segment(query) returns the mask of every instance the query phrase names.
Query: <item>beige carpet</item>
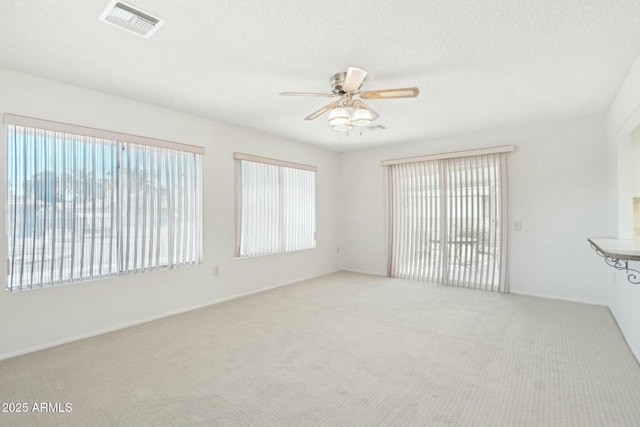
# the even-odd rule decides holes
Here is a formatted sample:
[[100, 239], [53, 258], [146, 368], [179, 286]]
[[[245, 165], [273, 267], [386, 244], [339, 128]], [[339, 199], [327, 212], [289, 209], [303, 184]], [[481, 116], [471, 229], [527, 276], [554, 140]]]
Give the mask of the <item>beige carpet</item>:
[[74, 426], [452, 426], [640, 426], [640, 369], [606, 307], [435, 286], [428, 284], [342, 272], [120, 331], [0, 362], [0, 393], [3, 402], [44, 402], [71, 403], [72, 412], [0, 414], [0, 425], [13, 426], [65, 425]]

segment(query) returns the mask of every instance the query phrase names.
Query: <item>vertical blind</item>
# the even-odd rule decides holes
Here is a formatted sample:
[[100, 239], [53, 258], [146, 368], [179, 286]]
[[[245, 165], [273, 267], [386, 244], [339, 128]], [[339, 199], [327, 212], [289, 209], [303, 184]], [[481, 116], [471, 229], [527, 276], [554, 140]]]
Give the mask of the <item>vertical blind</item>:
[[121, 207], [122, 213], [121, 240], [122, 244], [121, 263], [123, 271], [136, 271], [163, 267], [186, 266], [201, 261], [202, 209], [201, 156], [190, 153], [143, 145], [124, 144], [122, 148], [122, 176]]
[[247, 257], [267, 255], [313, 248], [316, 244], [315, 235], [315, 168], [308, 166], [268, 159], [236, 153], [237, 181], [237, 223], [238, 231], [236, 253], [236, 257]]
[[389, 276], [420, 280], [426, 280], [448, 285], [507, 292], [507, 194], [507, 152], [412, 162], [402, 162], [388, 166], [389, 198], [390, 203], [389, 270]]
[[201, 258], [201, 154], [33, 127], [7, 124], [7, 174], [8, 290], [20, 290], [38, 288], [111, 276], [134, 271], [187, 265], [199, 262]]

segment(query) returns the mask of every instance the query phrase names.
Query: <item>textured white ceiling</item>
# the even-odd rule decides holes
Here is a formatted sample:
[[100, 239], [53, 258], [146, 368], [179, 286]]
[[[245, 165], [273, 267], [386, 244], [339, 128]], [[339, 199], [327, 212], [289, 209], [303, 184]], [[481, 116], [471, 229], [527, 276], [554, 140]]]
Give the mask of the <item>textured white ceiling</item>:
[[[640, 2], [636, 0], [446, 0], [344, 0], [340, 1], [264, 0], [130, 0], [132, 4], [166, 20], [166, 24], [149, 40], [125, 32], [97, 20], [109, 0], [0, 0], [0, 66], [82, 86], [341, 151], [491, 128], [605, 112], [640, 50]], [[367, 103], [381, 115], [380, 122], [390, 127], [387, 131], [344, 134], [335, 132], [327, 125], [325, 116], [310, 122], [302, 118], [328, 102], [328, 98], [279, 97], [281, 91], [329, 92], [329, 77], [351, 65], [369, 69], [365, 90], [417, 86], [422, 90], [418, 99], [372, 100]]]

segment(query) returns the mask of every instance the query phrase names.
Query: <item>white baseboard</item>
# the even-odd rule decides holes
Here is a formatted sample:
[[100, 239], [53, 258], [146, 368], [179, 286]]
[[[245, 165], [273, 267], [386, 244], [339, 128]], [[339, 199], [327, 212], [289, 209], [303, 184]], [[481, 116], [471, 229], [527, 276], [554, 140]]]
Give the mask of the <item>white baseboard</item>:
[[[558, 296], [536, 293], [525, 292], [515, 291], [510, 291], [511, 294], [535, 297], [549, 299], [580, 303], [594, 305], [604, 306], [608, 306], [607, 302], [601, 302], [589, 300], [562, 297]], [[364, 271], [347, 267], [340, 270], [354, 273], [371, 275], [375, 276], [384, 277], [389, 277], [385, 274], [377, 273], [376, 272]]]
[[555, 296], [544, 294], [526, 292], [516, 291], [511, 291], [510, 289], [510, 294], [518, 295], [529, 296], [547, 299], [558, 300], [579, 303], [594, 305], [605, 306], [609, 305], [605, 302], [600, 302], [580, 299]]
[[309, 276], [304, 277], [296, 280], [282, 283], [258, 289], [258, 290], [251, 291], [226, 298], [222, 299], [198, 308], [200, 308], [211, 305], [218, 304], [224, 302], [259, 293], [278, 288], [295, 284], [308, 280], [309, 280], [324, 276], [341, 271], [341, 269], [335, 269], [330, 271], [315, 275]]
[[[610, 306], [607, 306], [610, 312], [612, 317], [616, 323], [624, 339], [632, 353], [640, 365], [640, 346], [634, 346], [635, 342], [633, 341], [633, 336], [629, 337], [625, 334], [625, 331], [632, 331], [635, 325], [631, 322], [627, 322], [627, 320], [620, 313], [615, 310]], [[629, 338], [632, 339], [630, 342]]]
[[42, 350], [90, 338], [115, 331], [124, 329], [179, 314], [218, 304], [240, 298], [282, 287], [323, 276], [340, 271], [340, 268], [319, 274], [305, 277], [299, 279], [278, 284], [239, 294], [213, 301], [176, 310], [159, 315], [141, 319], [116, 325], [112, 327], [105, 328], [68, 338], [62, 339], [16, 351], [3, 354], [0, 354], [0, 361]]
[[370, 275], [382, 277], [389, 277], [385, 274], [384, 274], [373, 272], [359, 270], [355, 269], [347, 268], [342, 268], [339, 270], [344, 271], [354, 273]]

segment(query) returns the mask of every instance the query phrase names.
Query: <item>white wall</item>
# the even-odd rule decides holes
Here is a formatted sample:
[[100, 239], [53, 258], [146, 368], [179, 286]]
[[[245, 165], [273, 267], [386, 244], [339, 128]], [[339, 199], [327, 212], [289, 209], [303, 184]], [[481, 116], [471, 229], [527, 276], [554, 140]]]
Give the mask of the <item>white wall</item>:
[[517, 150], [511, 154], [510, 173], [511, 220], [522, 220], [522, 231], [511, 231], [510, 260], [510, 284], [512, 292], [603, 304], [607, 303], [607, 268], [598, 260], [586, 241], [587, 237], [610, 234], [610, 224], [607, 219], [607, 162], [605, 122], [604, 117], [598, 116], [533, 126], [524, 126], [503, 130], [437, 139], [418, 143], [391, 146], [342, 154], [340, 198], [342, 217], [340, 224], [341, 263], [344, 268], [376, 274], [385, 274], [386, 256], [386, 214], [383, 187], [384, 178], [381, 160], [500, 145], [514, 144]]
[[[640, 126], [640, 57], [637, 58], [613, 102], [607, 115], [608, 145], [610, 201], [612, 220], [617, 222], [617, 236], [614, 232], [614, 237], [631, 238], [633, 225], [632, 204], [634, 170], [640, 170], [640, 164], [633, 164], [633, 144], [640, 144], [640, 135], [636, 129]], [[610, 274], [615, 280], [608, 280], [609, 290], [608, 300], [610, 308], [621, 330], [637, 359], [640, 360], [640, 286], [628, 283], [625, 273], [619, 272]], [[631, 267], [640, 270], [640, 262], [631, 262]]]
[[[147, 273], [22, 293], [0, 292], [0, 320], [3, 324], [0, 359], [40, 348], [171, 314], [247, 293], [344, 268], [376, 274], [386, 273], [386, 244], [384, 176], [380, 162], [385, 159], [507, 144], [517, 145], [511, 161], [511, 220], [522, 220], [523, 230], [511, 232], [511, 288], [513, 292], [605, 304], [609, 285], [609, 304], [637, 356], [640, 352], [640, 286], [633, 287], [620, 278], [613, 284], [610, 268], [597, 258], [585, 241], [588, 236], [615, 235], [617, 204], [619, 142], [623, 137], [612, 138], [613, 128], [622, 128], [634, 111], [640, 111], [640, 68], [638, 64], [606, 117], [591, 117], [533, 126], [525, 126], [340, 154], [101, 93], [0, 69], [0, 113], [18, 114], [205, 146], [204, 177], [204, 263], [194, 268]], [[312, 251], [234, 261], [234, 199], [232, 153], [236, 151], [318, 165], [318, 248]], [[213, 266], [219, 266], [220, 276], [212, 277]], [[0, 173], [0, 187], [4, 193], [5, 177]], [[0, 244], [0, 257], [6, 257], [6, 247]], [[5, 149], [0, 150], [0, 162], [5, 163]], [[4, 210], [0, 210], [0, 224], [5, 224]], [[0, 274], [6, 273], [0, 262]]]
[[[204, 146], [206, 150], [203, 166], [204, 194], [204, 257], [202, 266], [177, 270], [152, 272], [41, 290], [12, 293], [0, 291], [0, 322], [2, 326], [2, 338], [0, 342], [0, 359], [67, 341], [201, 306], [224, 299], [330, 272], [338, 269], [335, 189], [339, 158], [336, 153], [198, 118], [193, 116], [7, 70], [0, 69], [0, 114], [11, 113]], [[233, 155], [235, 151], [317, 165], [319, 169], [317, 176], [317, 249], [262, 258], [234, 260], [234, 168]], [[4, 174], [0, 174], [0, 186], [4, 195], [6, 185]], [[0, 244], [0, 259], [6, 259], [6, 246]], [[4, 208], [0, 213], [0, 223], [4, 229], [5, 219]], [[0, 275], [6, 277], [5, 264], [0, 262]], [[0, 164], [5, 164], [5, 149], [0, 151]], [[219, 266], [219, 277], [213, 277], [213, 266]], [[3, 131], [0, 141], [5, 146]]]

